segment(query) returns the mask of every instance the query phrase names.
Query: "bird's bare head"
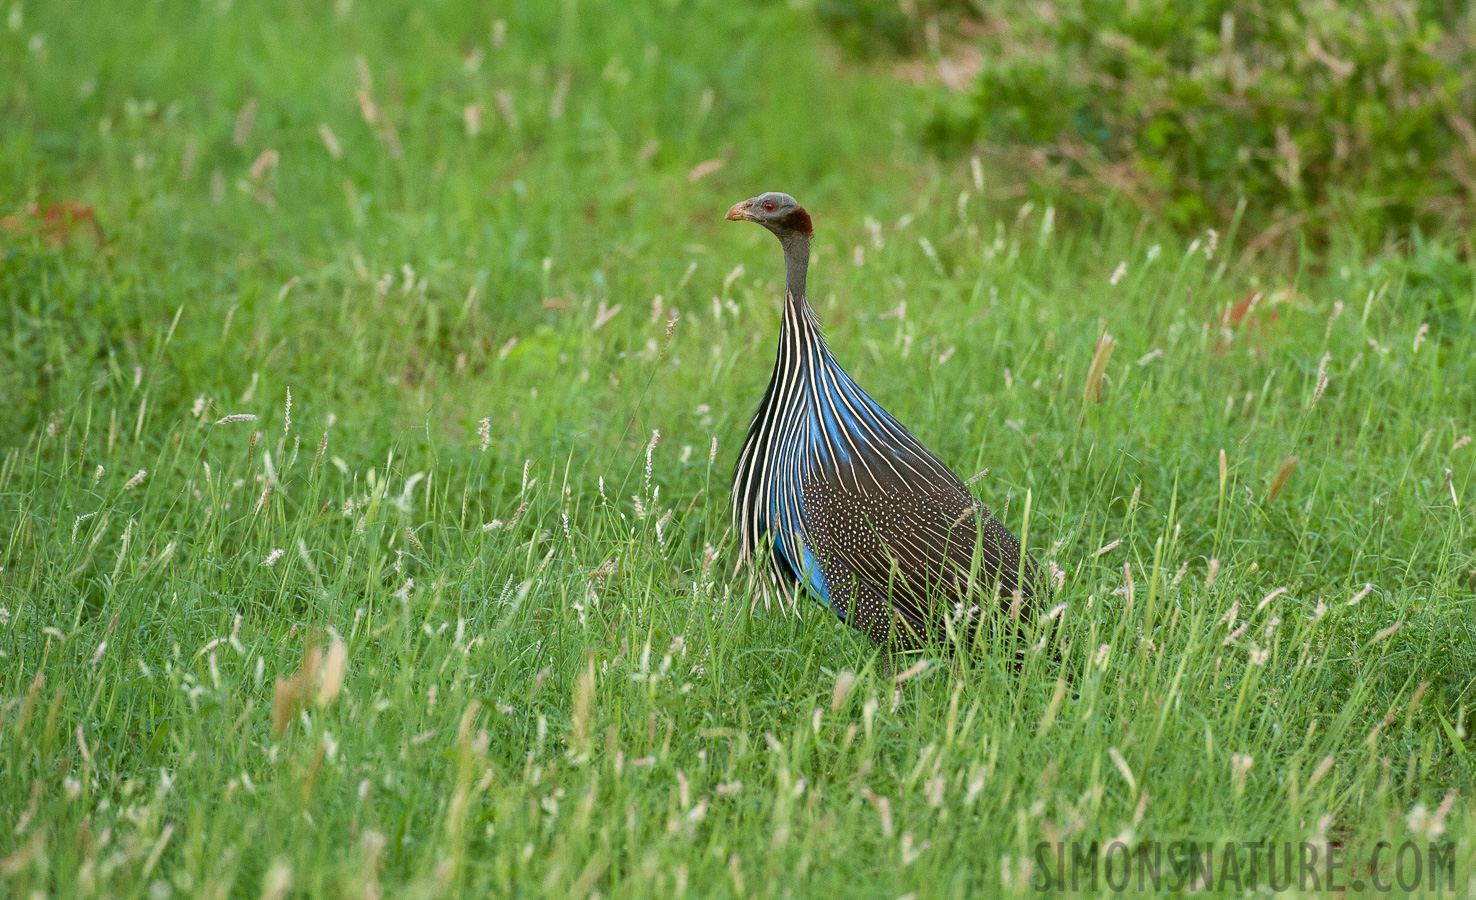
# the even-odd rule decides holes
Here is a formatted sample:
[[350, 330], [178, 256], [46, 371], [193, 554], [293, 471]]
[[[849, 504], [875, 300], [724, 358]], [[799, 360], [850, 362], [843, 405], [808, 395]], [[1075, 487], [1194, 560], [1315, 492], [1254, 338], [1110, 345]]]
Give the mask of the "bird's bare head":
[[781, 192], [767, 192], [757, 197], [737, 203], [730, 208], [726, 216], [727, 220], [756, 222], [763, 225], [782, 239], [795, 234], [808, 238], [814, 233], [809, 214], [792, 196]]

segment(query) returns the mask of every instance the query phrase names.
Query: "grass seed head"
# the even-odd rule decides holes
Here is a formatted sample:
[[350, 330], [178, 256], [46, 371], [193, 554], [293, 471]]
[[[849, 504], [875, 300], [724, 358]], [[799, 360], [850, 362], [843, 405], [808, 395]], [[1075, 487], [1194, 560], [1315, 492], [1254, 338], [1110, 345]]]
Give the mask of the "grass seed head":
[[1101, 381], [1116, 345], [1116, 339], [1108, 332], [1104, 332], [1096, 343], [1092, 360], [1089, 369], [1083, 393], [1083, 404], [1090, 402], [1100, 403], [1101, 397]]
[[1236, 797], [1241, 796], [1244, 792], [1246, 784], [1247, 776], [1254, 763], [1254, 758], [1249, 754], [1233, 753], [1231, 757], [1231, 764], [1232, 780]]
[[346, 673], [348, 654], [346, 642], [336, 638], [331, 644], [324, 663], [322, 677], [317, 696], [317, 705], [325, 706], [333, 702], [340, 694]]
[[308, 642], [299, 668], [288, 678], [277, 678], [273, 689], [272, 712], [274, 734], [279, 738], [285, 733], [293, 718], [301, 708], [316, 683], [322, 666], [323, 654], [315, 642]]
[[844, 670], [837, 675], [832, 694], [831, 709], [838, 712], [844, 704], [856, 681], [856, 677], [854, 673], [848, 670]]
[[284, 858], [278, 857], [271, 865], [263, 876], [261, 895], [262, 900], [284, 900], [291, 889], [293, 882], [293, 873], [290, 863]]
[[1274, 478], [1266, 499], [1267, 504], [1273, 503], [1287, 482], [1292, 473], [1299, 464], [1299, 457], [1295, 455], [1287, 458], [1278, 471]]

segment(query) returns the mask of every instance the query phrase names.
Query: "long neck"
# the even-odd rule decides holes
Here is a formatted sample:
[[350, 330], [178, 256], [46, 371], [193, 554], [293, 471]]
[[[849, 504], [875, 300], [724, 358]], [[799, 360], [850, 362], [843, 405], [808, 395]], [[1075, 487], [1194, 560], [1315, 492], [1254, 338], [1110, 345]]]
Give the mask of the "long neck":
[[786, 290], [788, 295], [792, 297], [794, 302], [803, 306], [805, 301], [806, 276], [810, 253], [809, 237], [798, 233], [788, 233], [779, 237], [783, 248], [786, 271]]

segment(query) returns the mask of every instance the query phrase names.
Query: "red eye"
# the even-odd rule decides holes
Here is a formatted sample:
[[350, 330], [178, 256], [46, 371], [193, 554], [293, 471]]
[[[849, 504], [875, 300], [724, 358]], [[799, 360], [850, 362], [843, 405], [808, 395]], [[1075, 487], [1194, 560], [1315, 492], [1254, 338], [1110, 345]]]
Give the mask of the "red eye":
[[775, 208], [775, 204], [772, 202], [764, 202], [764, 209], [767, 211], [773, 211]]

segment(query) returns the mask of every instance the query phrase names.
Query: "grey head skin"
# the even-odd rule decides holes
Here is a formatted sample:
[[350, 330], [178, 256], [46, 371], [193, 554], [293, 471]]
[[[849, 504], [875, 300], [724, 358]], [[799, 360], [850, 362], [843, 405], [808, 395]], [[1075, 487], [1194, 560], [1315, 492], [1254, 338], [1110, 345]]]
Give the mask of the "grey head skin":
[[766, 227], [783, 241], [789, 236], [800, 236], [808, 238], [813, 234], [811, 219], [805, 209], [790, 195], [780, 192], [767, 192], [757, 197], [734, 204], [726, 215], [727, 220], [756, 222]]
[[791, 196], [781, 192], [769, 192], [735, 204], [726, 213], [726, 220], [755, 222], [764, 226], [778, 237], [783, 248], [786, 267], [786, 290], [797, 302], [805, 297], [805, 280], [813, 227], [809, 213]]

